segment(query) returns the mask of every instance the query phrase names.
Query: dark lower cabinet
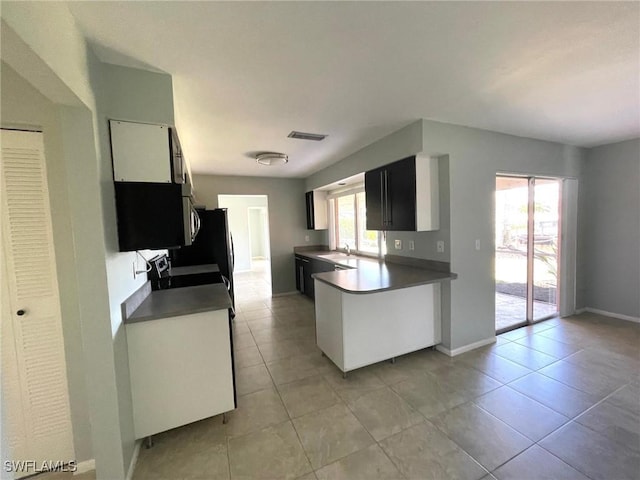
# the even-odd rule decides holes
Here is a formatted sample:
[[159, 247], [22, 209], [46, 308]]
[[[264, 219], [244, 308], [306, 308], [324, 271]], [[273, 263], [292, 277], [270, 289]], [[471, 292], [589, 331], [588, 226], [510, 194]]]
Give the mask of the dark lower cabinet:
[[302, 293], [304, 293], [303, 281], [303, 269], [304, 265], [303, 260], [299, 257], [295, 255], [295, 273], [296, 289]]
[[334, 265], [330, 263], [304, 256], [296, 255], [295, 258], [295, 267], [296, 289], [310, 298], [315, 299], [315, 290], [314, 279], [312, 278], [312, 274], [332, 271], [335, 269]]

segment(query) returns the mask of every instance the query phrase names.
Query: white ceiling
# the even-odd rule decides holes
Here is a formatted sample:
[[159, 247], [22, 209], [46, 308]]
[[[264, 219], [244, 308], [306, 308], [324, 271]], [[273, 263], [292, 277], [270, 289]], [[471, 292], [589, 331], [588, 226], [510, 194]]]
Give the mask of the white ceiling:
[[[577, 2], [177, 2], [149, 1], [145, 2], [69, 2], [70, 8], [101, 61], [167, 72], [173, 76], [176, 121], [185, 152], [194, 173], [304, 177], [340, 159], [408, 123], [422, 118], [588, 147], [640, 136], [640, 2]], [[289, 164], [281, 167], [260, 167], [251, 157], [252, 152], [275, 151], [289, 154]], [[320, 143], [286, 138], [291, 129], [330, 135]]]

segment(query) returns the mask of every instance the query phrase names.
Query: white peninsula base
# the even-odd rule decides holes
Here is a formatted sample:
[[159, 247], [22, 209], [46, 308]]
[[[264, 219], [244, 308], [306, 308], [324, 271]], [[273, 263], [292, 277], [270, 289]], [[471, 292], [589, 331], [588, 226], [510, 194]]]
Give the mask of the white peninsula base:
[[345, 292], [319, 280], [315, 280], [315, 302], [317, 345], [342, 371], [346, 372], [441, 343], [440, 286], [440, 282], [372, 293], [357, 294]]

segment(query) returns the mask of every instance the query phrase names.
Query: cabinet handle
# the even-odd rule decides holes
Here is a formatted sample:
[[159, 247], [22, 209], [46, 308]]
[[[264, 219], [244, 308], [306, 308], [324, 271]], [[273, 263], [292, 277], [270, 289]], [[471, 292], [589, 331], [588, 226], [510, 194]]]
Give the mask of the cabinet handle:
[[26, 312], [24, 309], [20, 309], [15, 313], [19, 316], [23, 316]]
[[390, 204], [388, 183], [389, 175], [388, 170], [385, 170], [384, 185], [385, 202], [386, 218], [386, 225], [392, 225], [392, 219], [391, 204]]
[[389, 171], [384, 169], [384, 213], [385, 211], [384, 218], [384, 225], [391, 225], [391, 209], [389, 205]]
[[380, 194], [381, 208], [382, 224], [386, 226], [386, 215], [385, 206], [384, 185], [384, 175], [385, 171], [384, 170], [380, 172]]

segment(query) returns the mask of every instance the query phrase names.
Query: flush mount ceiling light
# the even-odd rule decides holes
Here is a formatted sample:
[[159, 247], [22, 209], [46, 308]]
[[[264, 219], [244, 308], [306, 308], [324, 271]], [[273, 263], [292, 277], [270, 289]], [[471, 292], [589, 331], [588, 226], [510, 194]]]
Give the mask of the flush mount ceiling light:
[[273, 166], [286, 164], [288, 161], [288, 155], [282, 153], [270, 152], [264, 152], [256, 155], [256, 160], [258, 164], [268, 166]]

